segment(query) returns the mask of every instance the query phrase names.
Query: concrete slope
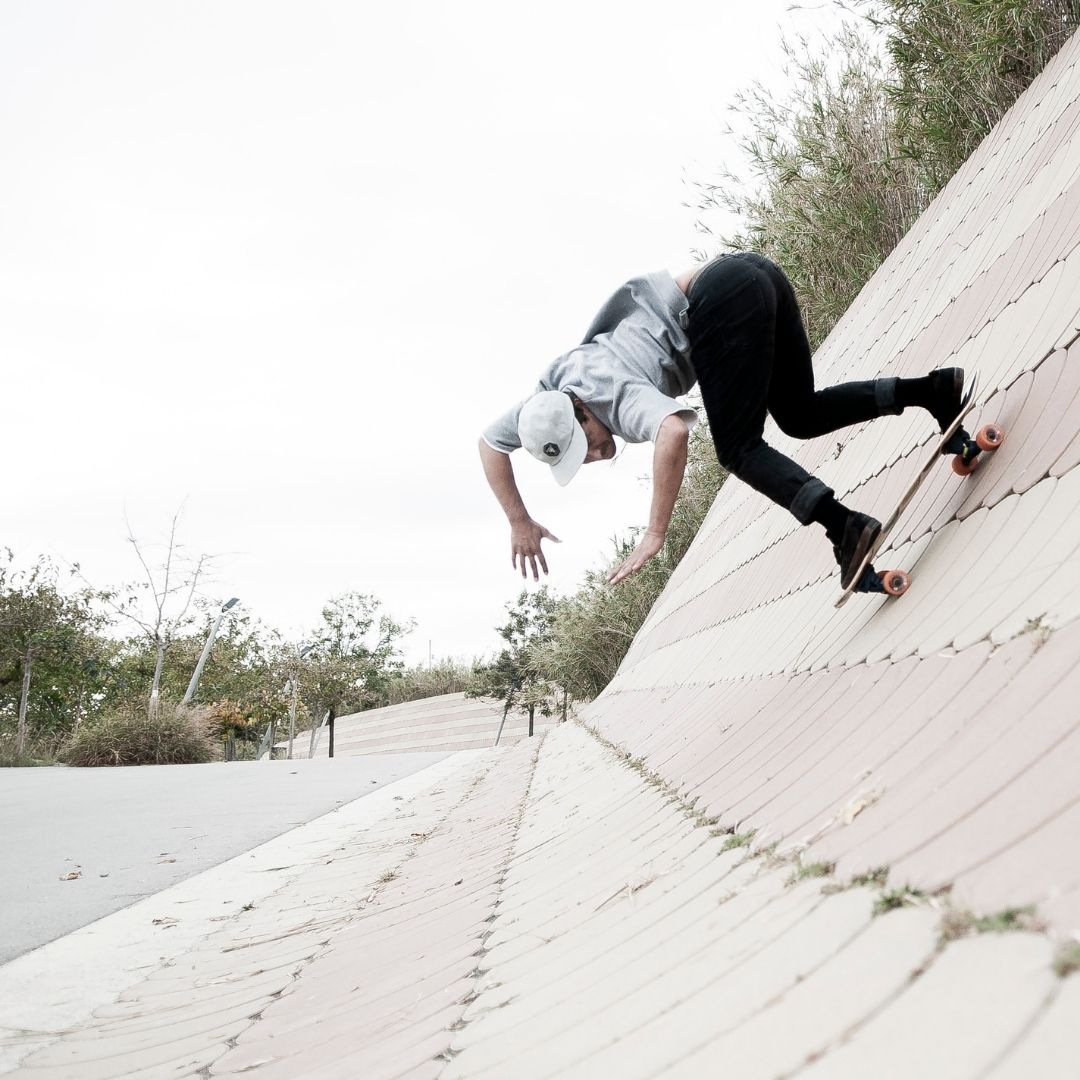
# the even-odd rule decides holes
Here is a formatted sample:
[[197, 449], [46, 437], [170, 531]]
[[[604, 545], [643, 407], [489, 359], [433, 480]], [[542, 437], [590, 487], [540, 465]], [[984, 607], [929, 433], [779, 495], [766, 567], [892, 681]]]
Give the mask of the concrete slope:
[[[501, 703], [468, 698], [461, 692], [408, 702], [340, 717], [335, 720], [335, 756], [348, 756], [488, 748], [492, 746], [504, 717]], [[507, 716], [499, 745], [512, 745], [528, 736], [528, 718], [517, 710]], [[314, 758], [326, 758], [329, 752], [329, 739], [325, 729], [318, 738]], [[554, 720], [536, 715], [534, 722], [534, 734], [551, 728]], [[310, 744], [310, 732], [303, 732], [298, 738], [298, 753], [307, 755]]]
[[[1080, 93], [1075, 39], [1003, 119], [871, 281], [814, 360], [819, 385], [880, 374], [916, 375], [951, 363], [979, 373], [982, 388], [973, 421], [1004, 424], [1008, 440], [970, 479], [957, 478], [944, 460], [910, 506], [876, 565], [910, 569], [914, 583], [903, 599], [857, 596], [836, 612], [837, 572], [819, 528], [798, 528], [791, 517], [735, 481], [724, 486], [700, 535], [652, 613], [608, 691], [588, 711], [588, 721], [727, 827], [816, 861], [835, 861], [842, 878], [887, 866], [890, 884], [951, 891], [955, 902], [984, 911], [1033, 902], [1064, 933], [1080, 928], [1080, 736], [1080, 468]], [[884, 518], [917, 471], [937, 432], [922, 410], [804, 444], [768, 435], [833, 486], [843, 502]]]
[[[315, 1080], [572, 1080], [669, 1078], [1067, 1080], [1080, 1062], [1080, 844], [1080, 505], [1080, 42], [1073, 40], [1011, 111], [874, 278], [817, 357], [820, 382], [958, 363], [982, 375], [979, 416], [1007, 426], [1010, 440], [971, 480], [957, 480], [944, 464], [909, 510], [884, 560], [913, 571], [914, 587], [899, 601], [860, 597], [835, 612], [836, 574], [822, 538], [732, 481], [608, 689], [580, 718], [508, 748], [460, 753], [203, 875], [0, 968], [0, 1068], [42, 1080], [234, 1076]], [[886, 511], [935, 434], [923, 415], [909, 415], [789, 449], [862, 509]]]

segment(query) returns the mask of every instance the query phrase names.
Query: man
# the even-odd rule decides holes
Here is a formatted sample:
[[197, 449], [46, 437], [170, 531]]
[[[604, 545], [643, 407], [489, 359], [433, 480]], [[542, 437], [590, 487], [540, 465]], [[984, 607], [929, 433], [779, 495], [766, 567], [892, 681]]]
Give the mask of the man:
[[[943, 432], [959, 410], [965, 376], [961, 368], [942, 369], [918, 379], [884, 378], [846, 383], [816, 392], [808, 341], [791, 284], [776, 264], [754, 253], [725, 254], [675, 279], [665, 271], [631, 279], [615, 292], [594, 319], [580, 345], [552, 362], [543, 373], [534, 393], [484, 429], [479, 448], [485, 475], [511, 526], [512, 565], [524, 576], [548, 570], [541, 540], [558, 540], [527, 513], [516, 484], [509, 454], [520, 445], [551, 466], [557, 483], [567, 484], [581, 465], [615, 456], [614, 434], [629, 442], [654, 442], [653, 486], [648, 527], [629, 557], [607, 579], [614, 584], [633, 574], [661, 550], [685, 469], [688, 435], [698, 416], [676, 399], [698, 382], [719, 462], [728, 471], [791, 512], [801, 524], [822, 524], [841, 569], [841, 585], [846, 588], [881, 528], [879, 521], [841, 505], [829, 487], [762, 440], [766, 413], [789, 435], [806, 440], [915, 405], [929, 410]], [[858, 583], [858, 591], [881, 591], [881, 582], [871, 568]]]

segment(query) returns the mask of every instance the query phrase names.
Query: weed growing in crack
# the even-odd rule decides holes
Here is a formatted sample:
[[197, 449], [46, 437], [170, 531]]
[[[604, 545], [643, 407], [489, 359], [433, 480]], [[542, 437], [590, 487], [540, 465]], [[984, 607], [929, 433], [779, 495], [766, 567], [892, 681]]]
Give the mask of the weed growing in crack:
[[889, 867], [878, 867], [862, 874], [856, 875], [850, 880], [849, 887], [869, 887], [884, 888], [888, 877]]
[[1053, 969], [1056, 975], [1063, 978], [1080, 971], [1080, 940], [1064, 943], [1058, 950], [1053, 961]]
[[751, 843], [757, 830], [749, 830], [743, 833], [732, 832], [727, 834], [727, 838], [722, 846], [721, 853], [723, 853], [738, 848], [748, 848]]
[[392, 869], [383, 872], [377, 880], [379, 884], [385, 884], [395, 880], [398, 876], [398, 872]]
[[1045, 613], [1033, 619], [1029, 619], [1020, 634], [1033, 636], [1035, 643], [1034, 650], [1038, 651], [1048, 642], [1052, 632], [1049, 626], [1044, 623]]
[[873, 915], [878, 916], [900, 908], [925, 902], [927, 898], [925, 893], [908, 886], [904, 886], [883, 892], [874, 904]]
[[880, 867], [852, 877], [847, 883], [832, 882], [823, 886], [823, 893], [830, 895], [861, 887], [883, 889], [886, 883], [889, 871], [888, 867]]
[[940, 931], [941, 944], [974, 934], [989, 933], [1000, 933], [1021, 931], [1040, 932], [1045, 931], [1046, 925], [1036, 916], [1034, 907], [1029, 905], [1022, 907], [1010, 907], [986, 916], [977, 916], [972, 912], [960, 909], [948, 909], [942, 919]]
[[790, 887], [806, 879], [826, 877], [832, 874], [835, 869], [835, 863], [821, 861], [800, 865], [796, 868], [784, 884]]

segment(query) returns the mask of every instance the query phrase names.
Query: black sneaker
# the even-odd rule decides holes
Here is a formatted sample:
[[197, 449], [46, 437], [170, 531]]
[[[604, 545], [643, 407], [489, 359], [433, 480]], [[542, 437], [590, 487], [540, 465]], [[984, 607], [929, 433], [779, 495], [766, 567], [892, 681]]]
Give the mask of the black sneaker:
[[868, 515], [853, 512], [845, 524], [844, 534], [841, 543], [833, 545], [834, 554], [841, 569], [841, 587], [847, 590], [856, 573], [881, 531], [881, 523]]
[[943, 434], [956, 418], [962, 406], [965, 378], [965, 372], [963, 368], [954, 367], [935, 370], [929, 375], [931, 400], [926, 405], [938, 424]]

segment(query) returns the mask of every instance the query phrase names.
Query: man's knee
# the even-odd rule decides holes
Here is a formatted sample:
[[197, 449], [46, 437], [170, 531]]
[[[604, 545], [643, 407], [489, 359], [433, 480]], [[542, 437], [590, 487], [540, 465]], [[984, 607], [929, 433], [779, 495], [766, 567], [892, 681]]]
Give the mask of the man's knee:
[[801, 439], [810, 439], [816, 437], [821, 431], [812, 423], [811, 409], [786, 409], [782, 411], [771, 410], [771, 414], [781, 431], [792, 438]]
[[722, 443], [714, 440], [717, 458], [720, 465], [730, 474], [738, 476], [742, 470], [745, 460], [755, 447], [761, 443], [760, 439], [750, 443]]

